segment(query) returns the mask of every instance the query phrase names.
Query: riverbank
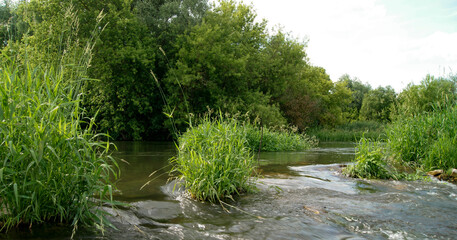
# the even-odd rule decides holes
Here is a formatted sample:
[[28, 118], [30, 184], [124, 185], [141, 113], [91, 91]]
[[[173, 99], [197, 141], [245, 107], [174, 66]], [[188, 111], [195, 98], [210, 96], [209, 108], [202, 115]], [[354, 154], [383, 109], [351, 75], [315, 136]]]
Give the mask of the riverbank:
[[312, 128], [306, 131], [307, 134], [311, 136], [315, 136], [318, 140], [323, 142], [336, 141], [353, 142], [357, 142], [363, 137], [373, 140], [373, 141], [385, 139], [385, 135], [384, 131], [386, 126], [387, 125], [382, 123], [374, 121], [359, 121], [332, 127], [324, 127]]

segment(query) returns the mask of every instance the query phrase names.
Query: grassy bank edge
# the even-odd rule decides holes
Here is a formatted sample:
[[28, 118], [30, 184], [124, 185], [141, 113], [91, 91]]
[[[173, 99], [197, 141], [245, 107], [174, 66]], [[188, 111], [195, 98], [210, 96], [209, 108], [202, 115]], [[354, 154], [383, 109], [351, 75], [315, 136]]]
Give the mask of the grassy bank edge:
[[359, 142], [354, 163], [342, 171], [347, 175], [353, 177], [373, 179], [406, 179], [408, 180], [423, 179], [427, 172], [435, 170], [440, 170], [443, 172], [442, 179], [447, 179], [452, 181], [455, 178], [449, 178], [456, 167], [457, 169], [457, 128], [457, 107], [455, 104], [451, 106], [431, 112], [426, 112], [406, 118], [400, 119], [396, 121], [386, 128], [386, 139], [384, 143], [377, 141], [373, 141], [363, 138]]

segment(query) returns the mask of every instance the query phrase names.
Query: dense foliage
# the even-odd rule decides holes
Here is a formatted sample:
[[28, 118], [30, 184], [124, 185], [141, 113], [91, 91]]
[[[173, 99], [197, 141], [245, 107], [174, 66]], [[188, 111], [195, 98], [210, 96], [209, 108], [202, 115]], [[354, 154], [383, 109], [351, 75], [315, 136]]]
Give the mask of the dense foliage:
[[360, 119], [365, 120], [373, 120], [382, 122], [386, 122], [390, 121], [390, 115], [396, 99], [396, 94], [392, 87], [379, 87], [373, 90], [368, 92], [363, 99], [362, 104], [360, 111]]
[[[50, 0], [35, 0], [31, 1], [21, 1], [16, 5], [3, 3], [1, 11], [3, 54], [11, 56], [33, 55], [33, 61], [52, 65], [71, 62], [87, 50], [86, 42], [94, 38], [94, 33], [100, 34], [93, 49], [89, 77], [96, 80], [85, 83], [84, 106], [91, 117], [97, 115], [96, 124], [97, 131], [111, 134], [114, 139], [125, 140], [153, 139], [166, 136], [166, 130], [172, 127], [162, 112], [172, 115], [181, 130], [185, 129], [189, 113], [200, 114], [206, 111], [208, 107], [230, 113], [249, 112], [253, 118], [260, 117], [262, 125], [277, 126], [288, 124], [295, 125], [302, 131], [311, 126], [337, 125], [346, 122], [345, 107], [351, 100], [351, 92], [345, 83], [332, 83], [324, 68], [310, 65], [306, 52], [306, 42], [299, 41], [280, 29], [271, 31], [266, 28], [266, 21], [259, 21], [252, 7], [232, 1], [221, 1], [209, 6], [206, 0], [169, 0], [159, 1], [121, 0], [99, 1], [88, 4], [85, 0], [66, 1]], [[161, 98], [160, 90], [150, 71], [157, 77], [164, 92], [169, 98], [172, 111], [168, 111]], [[69, 33], [73, 34], [71, 38], [63, 37]], [[16, 34], [9, 34], [13, 29]]]
[[330, 128], [314, 128], [309, 130], [308, 133], [309, 135], [314, 136], [321, 141], [342, 141], [357, 142], [363, 138], [369, 139], [374, 141], [377, 140], [381, 140], [385, 139], [385, 130], [386, 124], [378, 121], [353, 121]]
[[344, 74], [344, 75], [340, 77], [338, 81], [343, 82], [351, 90], [352, 94], [352, 102], [345, 107], [344, 112], [347, 119], [352, 121], [359, 120], [360, 111], [362, 107], [363, 101], [367, 93], [369, 93], [372, 89], [370, 85], [366, 83], [362, 83], [358, 78], [351, 78], [348, 74]]
[[355, 159], [357, 159], [355, 163], [346, 167], [343, 171], [345, 174], [351, 177], [373, 179], [388, 179], [393, 178], [395, 174], [391, 173], [388, 169], [387, 163], [385, 161], [385, 157], [382, 144], [378, 142], [370, 142], [367, 138], [362, 138], [358, 143], [358, 147]]
[[457, 130], [455, 126], [457, 126], [457, 108], [455, 105], [429, 113], [425, 112], [412, 117], [403, 118], [398, 120], [388, 128], [386, 132], [388, 140], [388, 147], [390, 152], [395, 153], [395, 162], [415, 168], [420, 168], [426, 171], [437, 169], [442, 169], [446, 170], [452, 168], [457, 168]]
[[410, 84], [398, 95], [398, 105], [396, 110], [393, 114], [393, 116], [412, 116], [426, 112], [430, 112], [442, 108], [446, 108], [449, 104], [453, 104], [457, 99], [457, 76], [453, 75], [446, 77], [440, 77], [436, 78], [432, 76], [428, 75], [418, 85]]
[[[134, 140], [164, 138], [168, 136], [172, 125], [163, 112], [173, 117], [173, 121], [182, 131], [186, 128], [190, 113], [197, 115], [206, 112], [208, 107], [233, 114], [249, 112], [252, 118], [260, 117], [262, 125], [269, 126], [294, 125], [302, 132], [310, 128], [327, 130], [360, 121], [374, 121], [388, 124], [392, 119], [443, 106], [455, 98], [455, 79], [427, 76], [421, 85], [410, 85], [398, 95], [390, 86], [373, 89], [355, 77], [344, 75], [336, 82], [332, 81], [324, 68], [312, 65], [306, 54], [307, 42], [298, 40], [280, 28], [268, 29], [266, 20], [259, 20], [252, 6], [230, 0], [217, 2], [210, 5], [206, 0], [107, 0], [88, 3], [84, 0], [65, 1], [51, 0], [16, 1], [5, 1], [0, 6], [1, 35], [4, 55], [13, 56], [33, 55], [36, 62], [43, 62], [50, 66], [59, 63], [68, 63], [82, 55], [87, 50], [86, 41], [94, 38], [95, 32], [100, 36], [94, 45], [89, 77], [96, 80], [85, 84], [84, 106], [90, 116], [96, 116], [96, 131], [110, 134], [116, 140]], [[162, 100], [160, 90], [169, 98], [168, 107]], [[70, 31], [73, 36], [69, 38], [65, 37]], [[430, 101], [441, 104], [430, 105]], [[151, 72], [157, 77], [158, 85]]]
[[[202, 113], [209, 107], [231, 113], [250, 111], [253, 115], [259, 115], [266, 123], [281, 124], [285, 122], [277, 106], [271, 102], [271, 96], [265, 91], [261, 91], [261, 87], [269, 88], [260, 82], [265, 76], [262, 71], [265, 66], [262, 62], [262, 46], [265, 46], [267, 39], [265, 31], [265, 22], [255, 23], [255, 16], [250, 7], [243, 5], [237, 5], [232, 2], [221, 2], [219, 6], [208, 12], [202, 23], [192, 28], [188, 35], [181, 36], [178, 41], [179, 49], [176, 66], [168, 75], [167, 81], [170, 94], [170, 104], [177, 107], [175, 115], [178, 124], [184, 123], [187, 112]], [[184, 102], [188, 105], [178, 104]], [[268, 81], [268, 77], [264, 81]]]

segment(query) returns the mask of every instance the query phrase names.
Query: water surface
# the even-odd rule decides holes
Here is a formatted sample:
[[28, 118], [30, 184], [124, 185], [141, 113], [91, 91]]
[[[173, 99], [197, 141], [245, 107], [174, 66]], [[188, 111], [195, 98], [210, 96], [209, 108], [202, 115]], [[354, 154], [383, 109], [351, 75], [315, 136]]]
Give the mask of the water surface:
[[[122, 174], [118, 184], [117, 199], [130, 204], [117, 210], [105, 209], [113, 214], [110, 219], [119, 230], [107, 229], [104, 235], [94, 229], [81, 229], [76, 235], [75, 239], [454, 239], [457, 235], [457, 185], [435, 181], [415, 182], [351, 179], [340, 175], [341, 165], [350, 162], [354, 157], [354, 145], [349, 143], [323, 143], [318, 148], [301, 152], [261, 153], [259, 161], [262, 176], [258, 182], [258, 193], [244, 195], [235, 201], [223, 206], [199, 202], [189, 198], [183, 189], [174, 189], [174, 182], [169, 182], [167, 172], [170, 168], [168, 161], [176, 152], [173, 143], [153, 142], [147, 143], [124, 142], [117, 143], [119, 151], [115, 155], [129, 163], [121, 163]], [[16, 231], [6, 236], [11, 239], [15, 237], [33, 239], [67, 239], [72, 229], [55, 226], [43, 226], [31, 233], [27, 231]], [[148, 181], [152, 182], [141, 190], [139, 189]]]

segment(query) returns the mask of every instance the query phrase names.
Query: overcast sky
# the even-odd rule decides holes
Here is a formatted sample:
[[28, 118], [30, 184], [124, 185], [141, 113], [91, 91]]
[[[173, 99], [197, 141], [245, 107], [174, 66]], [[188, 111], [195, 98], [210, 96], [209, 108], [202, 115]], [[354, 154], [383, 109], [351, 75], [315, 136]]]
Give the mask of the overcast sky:
[[259, 18], [265, 18], [271, 27], [279, 24], [287, 31], [299, 39], [309, 39], [307, 51], [311, 64], [325, 68], [333, 81], [337, 81], [340, 76], [346, 73], [370, 84], [374, 87], [391, 85], [398, 92], [411, 82], [418, 83], [424, 78], [426, 74], [439, 75], [446, 75], [452, 72], [457, 73], [457, 0], [451, 0], [280, 0], [243, 0], [247, 4], [253, 4]]

